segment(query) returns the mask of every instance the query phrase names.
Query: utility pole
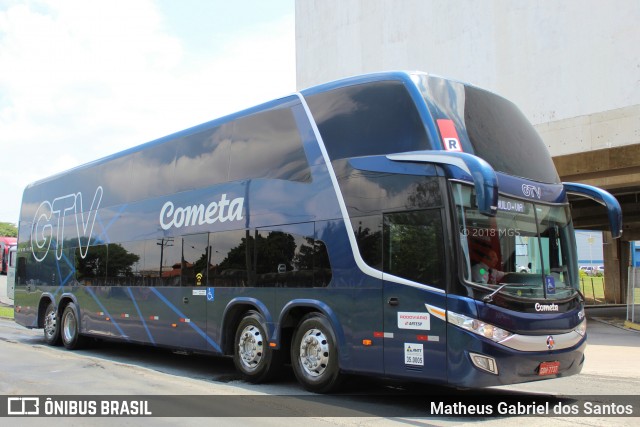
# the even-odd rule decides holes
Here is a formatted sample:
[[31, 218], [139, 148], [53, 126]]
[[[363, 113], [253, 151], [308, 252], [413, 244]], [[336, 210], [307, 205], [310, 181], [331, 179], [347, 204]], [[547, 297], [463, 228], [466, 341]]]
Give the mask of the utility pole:
[[161, 248], [160, 264], [159, 269], [159, 277], [160, 283], [162, 280], [162, 270], [163, 264], [164, 248], [173, 246], [174, 238], [160, 238], [162, 239], [158, 239], [158, 241], [156, 244], [160, 246]]

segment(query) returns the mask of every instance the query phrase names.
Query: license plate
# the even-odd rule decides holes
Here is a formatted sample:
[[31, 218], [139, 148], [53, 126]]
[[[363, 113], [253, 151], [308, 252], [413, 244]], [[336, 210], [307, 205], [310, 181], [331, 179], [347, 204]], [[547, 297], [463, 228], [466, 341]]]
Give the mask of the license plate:
[[559, 371], [560, 363], [559, 361], [555, 361], [553, 362], [542, 362], [539, 366], [539, 370], [538, 375], [540, 376], [553, 375], [558, 373]]

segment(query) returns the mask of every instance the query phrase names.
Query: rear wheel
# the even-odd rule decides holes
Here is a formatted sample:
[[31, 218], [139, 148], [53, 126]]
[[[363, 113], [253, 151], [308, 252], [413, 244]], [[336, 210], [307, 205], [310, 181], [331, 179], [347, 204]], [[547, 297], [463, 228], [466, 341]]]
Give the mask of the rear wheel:
[[268, 344], [268, 338], [263, 317], [257, 311], [249, 311], [239, 324], [235, 335], [234, 354], [233, 358], [235, 366], [246, 380], [253, 383], [258, 383], [267, 381], [273, 378], [280, 370], [282, 365], [280, 352], [270, 348]]
[[45, 341], [48, 345], [55, 346], [60, 345], [60, 330], [57, 311], [57, 307], [55, 303], [51, 302], [47, 307], [45, 311], [44, 318], [44, 337]]
[[336, 388], [341, 380], [338, 363], [338, 354], [335, 339], [332, 328], [327, 318], [320, 314], [314, 313], [303, 318], [296, 331], [291, 346], [291, 360], [294, 373], [299, 382], [308, 390], [319, 393], [326, 393]]
[[70, 350], [76, 349], [82, 347], [84, 341], [83, 337], [79, 334], [80, 328], [79, 319], [77, 315], [77, 306], [71, 302], [66, 306], [62, 316], [61, 329], [61, 336], [64, 347]]

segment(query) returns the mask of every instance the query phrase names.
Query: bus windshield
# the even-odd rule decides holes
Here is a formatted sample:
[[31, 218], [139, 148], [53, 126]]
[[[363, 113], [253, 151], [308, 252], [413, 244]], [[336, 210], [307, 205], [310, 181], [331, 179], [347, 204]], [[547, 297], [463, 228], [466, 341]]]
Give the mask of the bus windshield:
[[472, 187], [454, 182], [453, 187], [461, 250], [464, 260], [463, 276], [466, 282], [493, 292], [500, 286], [500, 293], [522, 299], [539, 299], [557, 300], [569, 298], [575, 295], [578, 286], [577, 272], [573, 271], [575, 252], [575, 244], [567, 206], [545, 205], [500, 196], [497, 214], [494, 218], [481, 215], [475, 206], [475, 193]]

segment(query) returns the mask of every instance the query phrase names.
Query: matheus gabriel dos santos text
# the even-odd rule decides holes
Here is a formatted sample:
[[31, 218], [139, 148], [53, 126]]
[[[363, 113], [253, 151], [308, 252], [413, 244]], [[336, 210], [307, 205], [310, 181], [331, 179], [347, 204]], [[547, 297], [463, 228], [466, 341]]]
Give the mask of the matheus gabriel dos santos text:
[[601, 415], [605, 416], [610, 415], [634, 415], [634, 407], [630, 404], [602, 403], [588, 402], [577, 403], [550, 402], [538, 403], [535, 402], [525, 403], [498, 402], [490, 404], [468, 404], [461, 402], [452, 403], [436, 402], [431, 402], [431, 415], [476, 415], [480, 416], [497, 415]]

